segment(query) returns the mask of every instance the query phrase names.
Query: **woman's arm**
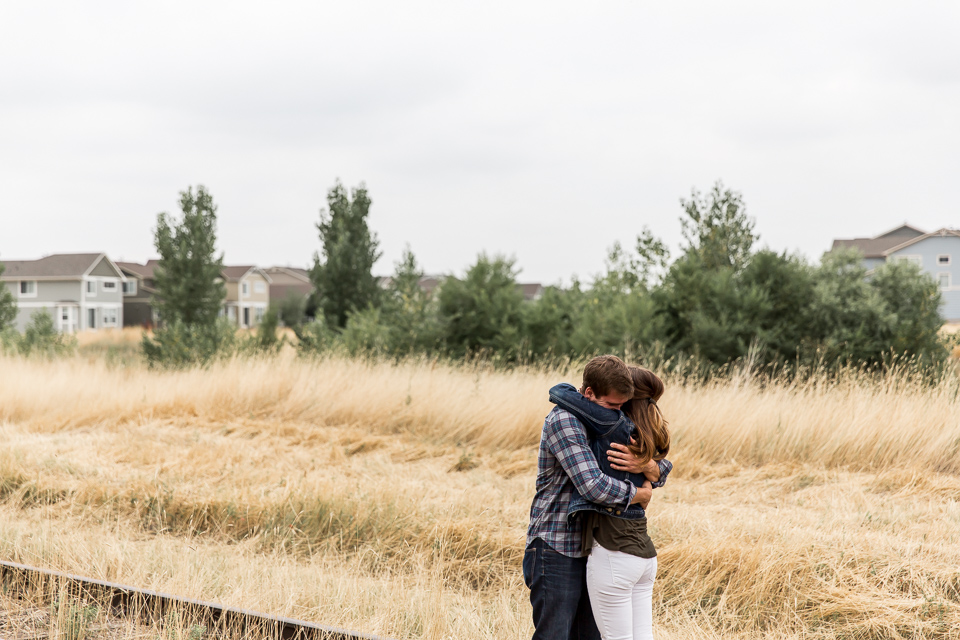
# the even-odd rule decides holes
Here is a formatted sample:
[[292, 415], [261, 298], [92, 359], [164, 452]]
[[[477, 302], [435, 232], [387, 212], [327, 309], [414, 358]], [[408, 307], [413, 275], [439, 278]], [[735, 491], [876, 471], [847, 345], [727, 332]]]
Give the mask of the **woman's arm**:
[[666, 481], [666, 477], [672, 469], [672, 464], [666, 460], [657, 461], [651, 460], [646, 463], [641, 463], [640, 459], [630, 451], [628, 446], [614, 442], [610, 444], [611, 449], [606, 452], [607, 456], [612, 468], [616, 470], [642, 475], [650, 481], [654, 487], [662, 487]]

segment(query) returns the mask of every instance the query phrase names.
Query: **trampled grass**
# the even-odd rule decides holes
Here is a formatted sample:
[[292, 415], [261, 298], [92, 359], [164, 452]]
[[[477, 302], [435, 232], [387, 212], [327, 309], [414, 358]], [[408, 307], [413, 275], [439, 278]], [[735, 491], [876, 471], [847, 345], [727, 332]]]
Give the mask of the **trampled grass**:
[[[0, 514], [0, 556], [18, 561], [400, 638], [517, 639], [530, 637], [530, 611], [519, 568], [536, 470], [536, 450], [549, 386], [560, 380], [576, 381], [575, 372], [528, 369], [509, 371], [417, 361], [395, 364], [336, 359], [305, 361], [289, 357], [224, 362], [205, 370], [163, 372], [79, 358], [52, 362], [0, 359]], [[955, 638], [960, 624], [960, 409], [955, 379], [927, 386], [900, 371], [878, 379], [852, 374], [838, 380], [761, 384], [744, 375], [705, 384], [670, 381], [661, 405], [673, 426], [675, 473], [650, 506], [651, 529], [661, 555], [656, 595], [659, 638]]]

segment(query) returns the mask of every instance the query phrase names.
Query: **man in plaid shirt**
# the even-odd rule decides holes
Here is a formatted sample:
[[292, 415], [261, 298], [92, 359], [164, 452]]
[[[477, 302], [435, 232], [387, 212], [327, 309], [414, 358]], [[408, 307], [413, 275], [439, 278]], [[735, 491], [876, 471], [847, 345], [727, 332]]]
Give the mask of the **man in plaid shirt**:
[[[622, 509], [637, 503], [646, 508], [655, 486], [662, 486], [672, 466], [667, 460], [643, 464], [623, 445], [614, 442], [608, 456], [613, 468], [644, 475], [651, 481], [638, 488], [629, 483], [617, 480], [602, 473], [590, 448], [584, 427], [574, 415], [555, 406], [545, 419], [539, 450], [536, 493], [531, 507], [526, 549], [523, 561], [524, 579], [531, 592], [535, 630], [533, 640], [600, 640], [600, 634], [592, 614], [585, 583], [586, 557], [581, 547], [582, 533], [579, 518], [568, 523], [567, 510], [574, 492], [578, 492], [592, 502]], [[584, 369], [583, 390], [584, 396], [602, 406], [616, 410], [633, 396], [633, 385], [629, 370], [619, 357], [607, 355], [593, 358]]]

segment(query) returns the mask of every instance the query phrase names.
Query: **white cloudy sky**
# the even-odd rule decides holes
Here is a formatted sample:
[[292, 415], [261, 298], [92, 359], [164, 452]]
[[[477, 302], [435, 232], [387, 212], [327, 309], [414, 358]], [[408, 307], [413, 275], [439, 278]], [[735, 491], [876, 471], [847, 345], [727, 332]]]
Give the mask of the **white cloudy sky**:
[[29, 258], [55, 252], [101, 251], [130, 261], [152, 257], [152, 231], [158, 211], [175, 211], [178, 190], [204, 183], [219, 204], [219, 238], [228, 263], [307, 264], [318, 245], [314, 225], [328, 189], [338, 177], [348, 186], [365, 181], [374, 202], [370, 222], [382, 241], [381, 273], [388, 273], [408, 243], [428, 272], [461, 272], [481, 250], [515, 256], [523, 280], [555, 282], [597, 273], [613, 240], [630, 243], [645, 224], [674, 246], [680, 241], [679, 198], [718, 179], [743, 193], [764, 244], [818, 258], [834, 237], [873, 235], [906, 221], [929, 230], [958, 225], [957, 184], [960, 168], [960, 4], [948, 1], [787, 3], [732, 1], [449, 1], [193, 2], [4, 2], [0, 11], [0, 258]]

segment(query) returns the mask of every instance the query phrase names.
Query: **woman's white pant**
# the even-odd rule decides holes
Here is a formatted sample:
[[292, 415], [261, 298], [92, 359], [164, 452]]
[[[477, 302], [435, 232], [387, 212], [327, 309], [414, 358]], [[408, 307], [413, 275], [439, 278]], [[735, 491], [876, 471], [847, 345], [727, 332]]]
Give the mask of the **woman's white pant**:
[[587, 563], [586, 579], [591, 606], [603, 640], [652, 640], [652, 592], [657, 570], [657, 558], [641, 558], [617, 551], [609, 551], [595, 542]]

